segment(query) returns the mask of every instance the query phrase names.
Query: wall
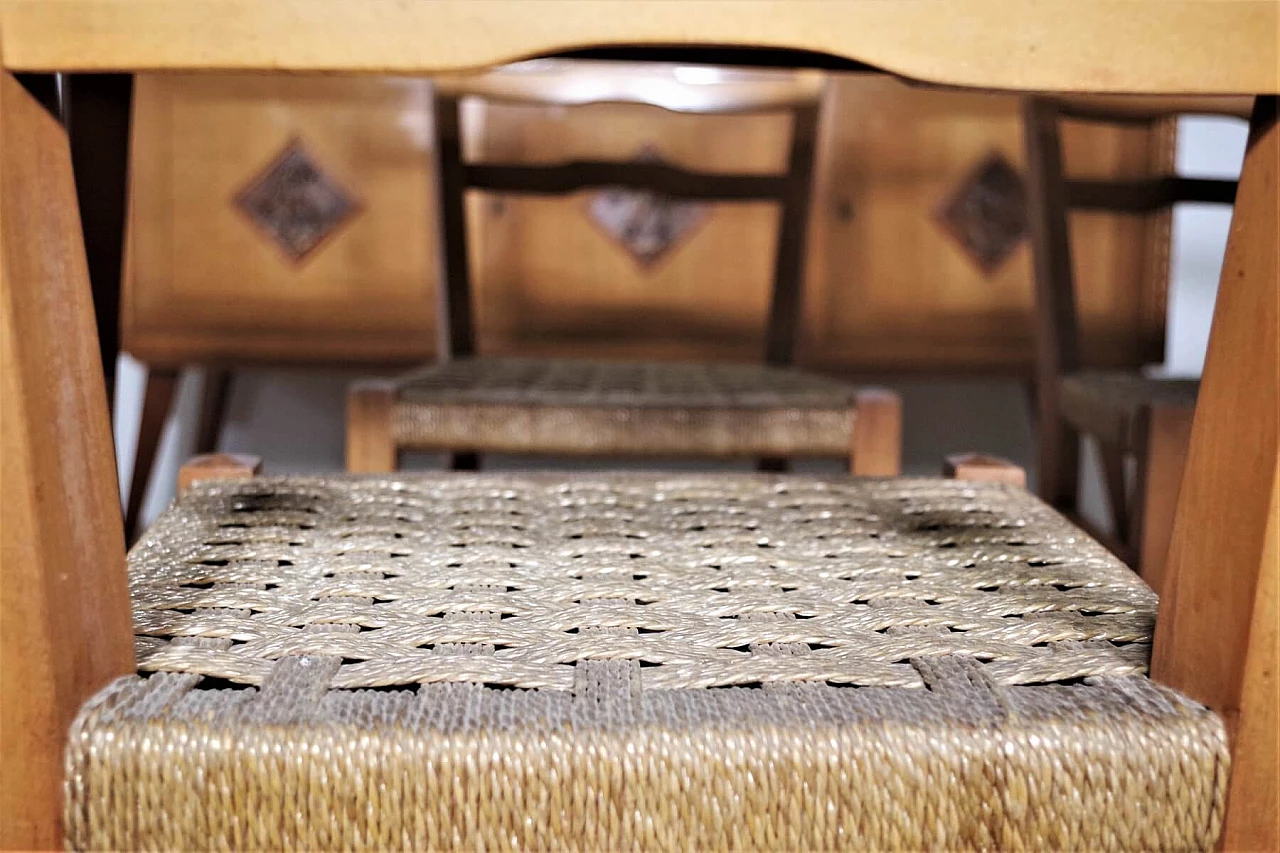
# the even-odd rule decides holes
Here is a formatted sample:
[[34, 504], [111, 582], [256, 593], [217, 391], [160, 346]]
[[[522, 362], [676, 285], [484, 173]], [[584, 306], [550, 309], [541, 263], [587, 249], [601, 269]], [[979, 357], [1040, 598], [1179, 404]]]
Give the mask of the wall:
[[[236, 374], [221, 449], [253, 452], [265, 458], [267, 470], [274, 473], [335, 471], [342, 469], [344, 389], [354, 374], [245, 370]], [[913, 381], [889, 383], [903, 393], [905, 406], [904, 455], [908, 474], [935, 473], [943, 454], [960, 450], [979, 450], [997, 453], [1028, 465], [1032, 446], [1027, 393], [1020, 383], [1000, 380], [970, 379], [944, 382]], [[1230, 212], [1216, 207], [1188, 205], [1175, 211], [1166, 368], [1178, 375], [1196, 375], [1201, 370]], [[1244, 153], [1245, 127], [1238, 121], [1188, 117], [1179, 124], [1178, 164], [1181, 174], [1235, 178]], [[143, 519], [150, 520], [171, 500], [176, 471], [194, 443], [202, 377], [197, 370], [186, 374], [163, 438]], [[116, 417], [117, 452], [122, 484], [129, 481], [145, 376], [141, 366], [124, 356], [118, 374]], [[1086, 505], [1098, 508], [1104, 499], [1086, 452]], [[495, 459], [493, 468], [534, 467], [546, 460]], [[838, 462], [804, 464], [802, 470], [839, 472]], [[435, 459], [413, 459], [413, 467], [433, 467]]]

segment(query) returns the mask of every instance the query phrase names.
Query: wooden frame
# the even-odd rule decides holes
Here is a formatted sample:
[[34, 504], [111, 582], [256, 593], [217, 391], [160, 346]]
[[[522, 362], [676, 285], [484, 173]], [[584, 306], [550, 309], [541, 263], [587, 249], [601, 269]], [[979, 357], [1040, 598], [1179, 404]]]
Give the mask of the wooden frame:
[[[1084, 524], [1077, 511], [1079, 439], [1089, 433], [1088, 425], [1073, 417], [1062, 401], [1062, 380], [1083, 368], [1069, 227], [1069, 212], [1082, 209], [1143, 214], [1169, 210], [1176, 202], [1234, 203], [1236, 181], [1167, 176], [1140, 181], [1086, 181], [1067, 178], [1059, 124], [1065, 118], [1106, 123], [1149, 123], [1185, 113], [1216, 112], [1237, 117], [1243, 110], [1238, 99], [1090, 99], [1031, 98], [1025, 103], [1024, 116], [1030, 191], [1029, 214], [1035, 278], [1037, 355], [1035, 375], [1040, 496]], [[1141, 434], [1135, 442], [1097, 435], [1114, 534], [1099, 537], [1140, 571], [1158, 591], [1180, 477], [1180, 466], [1189, 439], [1190, 407], [1181, 412], [1182, 427], [1171, 404], [1140, 405], [1133, 428]], [[1125, 475], [1125, 460], [1132, 455], [1137, 461], [1137, 486], [1130, 494]]]
[[723, 0], [677, 4], [618, 2], [526, 2], [388, 4], [373, 15], [360, 0], [194, 0], [170, 5], [131, 0], [7, 0], [0, 13], [0, 266], [3, 270], [2, 431], [6, 519], [0, 531], [0, 621], [5, 683], [16, 675], [23, 690], [6, 689], [0, 702], [0, 731], [5, 739], [0, 825], [6, 847], [56, 846], [59, 797], [49, 769], [59, 768], [66, 721], [95, 686], [129, 668], [129, 623], [106, 416], [65, 141], [55, 123], [7, 72], [77, 69], [120, 70], [164, 67], [403, 70], [459, 69], [580, 46], [654, 44], [755, 45], [822, 52], [941, 83], [1061, 91], [1264, 93], [1256, 103], [1172, 541], [1168, 576], [1152, 664], [1152, 676], [1206, 703], [1227, 721], [1234, 753], [1222, 847], [1255, 851], [1280, 847], [1280, 811], [1277, 807], [1277, 595], [1280, 590], [1280, 384], [1277, 369], [1280, 310], [1277, 254], [1280, 136], [1276, 123], [1278, 5], [1268, 2], [1107, 3], [1102, 0], [1026, 3], [853, 0], [839, 4], [764, 4]]
[[0, 355], [0, 492], [4, 518], [0, 526], [0, 829], [0, 849], [47, 849], [61, 845], [58, 831], [63, 773], [61, 754], [67, 731], [79, 705], [108, 681], [133, 669], [132, 629], [109, 419], [86, 262], [75, 201], [69, 146], [62, 128], [9, 74], [0, 75]]
[[[586, 80], [594, 86], [585, 92], [581, 75], [539, 67], [537, 75], [506, 69], [472, 77], [451, 77], [436, 87], [434, 103], [438, 225], [439, 293], [438, 330], [440, 360], [476, 355], [474, 305], [468, 257], [465, 196], [468, 189], [524, 194], [561, 195], [584, 189], [611, 186], [654, 191], [682, 198], [710, 201], [771, 200], [780, 203], [779, 229], [764, 354], [767, 365], [784, 366], [792, 364], [800, 319], [807, 229], [822, 84], [820, 76], [801, 72], [793, 81], [782, 75], [768, 75], [761, 90], [751, 87], [748, 73], [737, 72], [739, 79], [727, 86], [709, 86], [698, 97], [683, 103], [675, 98], [675, 89], [636, 87], [623, 78]], [[722, 112], [788, 111], [792, 117], [792, 132], [786, 171], [780, 175], [732, 174], [690, 171], [664, 164], [596, 161], [529, 165], [467, 163], [461, 145], [461, 101], [468, 97], [547, 105], [627, 102], [691, 112]]]

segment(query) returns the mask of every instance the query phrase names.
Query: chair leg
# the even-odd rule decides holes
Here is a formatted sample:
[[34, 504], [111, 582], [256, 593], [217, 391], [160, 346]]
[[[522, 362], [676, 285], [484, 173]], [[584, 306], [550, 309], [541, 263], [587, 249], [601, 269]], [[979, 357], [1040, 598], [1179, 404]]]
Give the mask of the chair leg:
[[853, 476], [897, 477], [901, 471], [902, 399], [897, 393], [884, 389], [869, 389], [857, 392], [854, 404], [854, 421], [850, 451], [850, 471]]
[[197, 454], [210, 454], [216, 451], [225, 417], [233, 375], [229, 369], [210, 367], [205, 371], [205, 382], [201, 409], [199, 430], [195, 449]]
[[392, 430], [392, 415], [395, 401], [396, 389], [393, 383], [376, 380], [356, 382], [347, 393], [346, 468], [350, 473], [389, 473], [398, 469], [398, 454]]
[[1140, 574], [1158, 594], [1163, 584], [1177, 500], [1190, 443], [1194, 409], [1156, 404], [1149, 409], [1145, 434], [1145, 446], [1139, 456], [1138, 481], [1131, 513], [1129, 541], [1136, 554]]
[[1070, 513], [1076, 509], [1078, 501], [1078, 490], [1080, 447], [1080, 436], [1076, 429], [1059, 417], [1046, 415], [1042, 404], [1037, 431], [1038, 453], [1038, 485], [1037, 492], [1042, 499], [1059, 510]]
[[179, 377], [179, 371], [171, 368], [150, 368], [148, 372], [125, 517], [125, 529], [128, 540], [133, 542], [139, 533], [140, 514], [147, 491], [164, 425], [171, 407]]
[[1113, 526], [1113, 531], [1116, 541], [1122, 544], [1124, 553], [1121, 557], [1133, 567], [1137, 563], [1136, 542], [1132, 541], [1129, 536], [1131, 530], [1130, 509], [1125, 473], [1125, 455], [1123, 447], [1110, 443], [1099, 442], [1098, 446], [1104, 480]]

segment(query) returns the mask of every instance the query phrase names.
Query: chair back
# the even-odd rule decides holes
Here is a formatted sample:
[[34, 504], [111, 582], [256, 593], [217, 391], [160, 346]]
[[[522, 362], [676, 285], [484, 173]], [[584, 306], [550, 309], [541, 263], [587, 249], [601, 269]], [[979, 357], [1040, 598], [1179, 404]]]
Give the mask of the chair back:
[[[667, 197], [707, 201], [773, 201], [781, 207], [764, 357], [772, 365], [791, 364], [799, 324], [809, 206], [823, 76], [816, 72], [783, 72], [632, 63], [538, 60], [479, 75], [452, 75], [438, 79], [434, 95], [437, 171], [439, 286], [439, 355], [442, 360], [476, 354], [471, 285], [466, 245], [465, 194], [468, 189], [517, 194], [562, 195], [595, 188], [616, 187], [646, 191]], [[659, 162], [580, 160], [549, 164], [467, 163], [461, 149], [461, 101], [466, 98], [533, 105], [574, 106], [604, 103], [647, 105], [678, 112], [705, 114], [790, 112], [793, 122], [786, 172], [779, 174], [694, 171]]]
[[1065, 120], [1118, 124], [1148, 124], [1188, 114], [1206, 114], [1248, 118], [1252, 99], [1229, 97], [1032, 96], [1024, 103], [1030, 230], [1033, 248], [1037, 325], [1037, 383], [1053, 382], [1059, 376], [1081, 368], [1079, 333], [1068, 221], [1071, 210], [1107, 211], [1139, 215], [1167, 210], [1180, 202], [1233, 204], [1237, 181], [1164, 174], [1136, 180], [1071, 178], [1067, 175], [1062, 151], [1061, 122]]

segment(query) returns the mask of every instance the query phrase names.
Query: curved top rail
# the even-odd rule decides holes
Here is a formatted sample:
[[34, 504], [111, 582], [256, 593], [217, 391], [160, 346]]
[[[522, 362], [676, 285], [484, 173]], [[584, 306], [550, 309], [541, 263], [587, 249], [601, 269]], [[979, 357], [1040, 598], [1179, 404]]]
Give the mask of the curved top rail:
[[949, 0], [489, 0], [49, 0], [0, 0], [0, 57], [7, 69], [33, 71], [211, 69], [425, 73], [473, 69], [596, 47], [686, 47], [699, 45], [785, 49], [830, 55], [935, 84], [1027, 91], [1170, 94], [1247, 94], [1280, 92], [1280, 63], [1276, 37], [1280, 6], [1275, 0]]

